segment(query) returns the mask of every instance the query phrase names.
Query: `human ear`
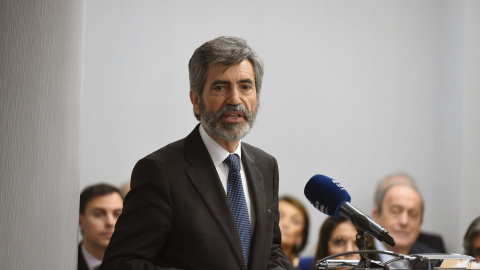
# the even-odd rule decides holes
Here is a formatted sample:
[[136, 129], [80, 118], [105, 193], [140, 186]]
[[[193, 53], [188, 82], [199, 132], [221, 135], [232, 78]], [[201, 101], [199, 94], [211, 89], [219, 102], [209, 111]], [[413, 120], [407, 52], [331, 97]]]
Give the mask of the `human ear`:
[[378, 208], [376, 206], [373, 211], [372, 216], [374, 220], [374, 221], [378, 223], [380, 217]]
[[199, 102], [200, 98], [196, 92], [192, 90], [190, 90], [190, 98], [191, 102], [194, 107], [194, 110], [196, 114], [200, 114]]
[[79, 217], [79, 227], [83, 229], [83, 218], [84, 218], [82, 214], [80, 214]]

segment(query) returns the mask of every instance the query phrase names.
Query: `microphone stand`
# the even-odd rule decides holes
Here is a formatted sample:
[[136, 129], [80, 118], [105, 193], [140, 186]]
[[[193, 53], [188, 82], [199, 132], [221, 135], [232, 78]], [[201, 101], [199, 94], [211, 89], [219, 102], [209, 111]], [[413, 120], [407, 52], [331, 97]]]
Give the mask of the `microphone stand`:
[[[389, 251], [371, 250], [367, 250], [364, 236], [366, 231], [361, 228], [363, 227], [356, 224], [365, 221], [362, 216], [358, 216], [360, 219], [350, 219], [357, 230], [356, 240], [356, 244], [359, 250], [357, 251], [344, 252], [328, 256], [317, 261], [315, 265], [316, 269], [323, 269], [327, 270], [339, 267], [352, 267], [351, 270], [390, 270], [390, 263], [399, 260], [408, 260], [410, 263], [410, 267], [406, 268], [412, 270], [427, 270], [432, 269], [429, 258], [417, 254], [411, 255], [405, 255]], [[374, 261], [367, 257], [367, 254], [386, 254], [397, 257], [399, 257], [383, 263], [381, 262]], [[329, 260], [332, 258], [349, 254], [359, 254], [361, 258], [358, 262], [358, 264], [354, 266], [354, 262], [347, 260]]]
[[[357, 246], [359, 250], [359, 252], [361, 259], [358, 264], [351, 269], [362, 270], [368, 269], [370, 268], [374, 268], [388, 270], [390, 269], [389, 262], [383, 264], [379, 264], [372, 261], [368, 258], [366, 253], [361, 251], [366, 251], [366, 245], [364, 237], [365, 231], [360, 228], [360, 226], [355, 226], [357, 230], [356, 241]], [[429, 260], [421, 256], [412, 257], [408, 256], [403, 256], [399, 259], [404, 259], [408, 258], [410, 262], [412, 262], [410, 269], [429, 269], [430, 267]], [[393, 261], [396, 259], [392, 260]]]
[[386, 265], [381, 265], [374, 262], [372, 262], [370, 258], [368, 258], [366, 253], [361, 251], [367, 250], [366, 249], [366, 245], [364, 237], [365, 231], [355, 226], [357, 228], [356, 243], [358, 248], [360, 252], [359, 253], [361, 258], [357, 266], [356, 266], [351, 269], [363, 269], [361, 270], [372, 268], [378, 268], [387, 270], [390, 268]]

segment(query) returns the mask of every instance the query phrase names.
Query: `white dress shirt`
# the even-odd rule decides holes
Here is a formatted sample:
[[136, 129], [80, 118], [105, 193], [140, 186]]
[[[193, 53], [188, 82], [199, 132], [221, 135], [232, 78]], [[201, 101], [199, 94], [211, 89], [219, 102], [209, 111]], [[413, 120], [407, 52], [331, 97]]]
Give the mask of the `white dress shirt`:
[[[406, 260], [400, 260], [389, 264], [391, 270], [392, 269], [410, 269], [410, 262]], [[387, 254], [378, 254], [379, 256], [380, 261], [383, 263], [398, 257], [389, 255]], [[389, 251], [385, 246], [383, 243], [376, 239], [374, 239], [375, 243], [375, 246], [377, 250], [385, 251]]]
[[[227, 193], [227, 182], [229, 170], [228, 166], [223, 161], [231, 154], [221, 146], [207, 134], [202, 125], [201, 124], [199, 130], [202, 139], [216, 168], [219, 177], [226, 193]], [[240, 165], [240, 170], [242, 181], [243, 189], [245, 194], [248, 210], [249, 208], [249, 215], [251, 227], [253, 228], [254, 220], [254, 212], [251, 206], [249, 192], [245, 174], [243, 164], [241, 157], [241, 140], [233, 153], [239, 155]]]
[[84, 246], [83, 242], [81, 245], [81, 251], [88, 267], [89, 269], [90, 270], [99, 269], [97, 268], [101, 265], [102, 261], [99, 260], [93, 256], [88, 252]]

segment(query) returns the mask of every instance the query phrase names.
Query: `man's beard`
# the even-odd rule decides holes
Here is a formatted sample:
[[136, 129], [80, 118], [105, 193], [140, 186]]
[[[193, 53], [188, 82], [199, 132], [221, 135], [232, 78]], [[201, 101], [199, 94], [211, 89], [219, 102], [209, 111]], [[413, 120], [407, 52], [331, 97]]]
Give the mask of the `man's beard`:
[[[201, 121], [205, 128], [211, 136], [222, 139], [228, 141], [238, 141], [244, 137], [249, 133], [253, 126], [255, 122], [258, 109], [258, 102], [255, 111], [251, 113], [247, 110], [245, 106], [241, 104], [237, 105], [227, 105], [221, 108], [218, 112], [214, 113], [210, 113], [206, 111], [205, 105], [202, 98], [199, 102]], [[223, 122], [222, 119], [223, 115], [230, 111], [237, 111], [242, 112], [245, 122], [229, 123]]]

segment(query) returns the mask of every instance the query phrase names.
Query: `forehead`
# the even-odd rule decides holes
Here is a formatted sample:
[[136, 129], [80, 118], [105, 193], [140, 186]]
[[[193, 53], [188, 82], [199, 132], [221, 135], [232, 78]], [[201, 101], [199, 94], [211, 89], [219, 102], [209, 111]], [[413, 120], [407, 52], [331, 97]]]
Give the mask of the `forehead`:
[[420, 196], [416, 190], [410, 186], [406, 185], [398, 185], [390, 188], [387, 192], [385, 196], [384, 203], [383, 201], [384, 206], [400, 206], [406, 208], [421, 208], [422, 202]]
[[297, 214], [303, 216], [303, 215], [300, 209], [299, 210], [296, 206], [286, 201], [283, 200], [279, 201], [279, 210], [283, 212], [294, 214]]
[[122, 208], [123, 206], [123, 200], [121, 196], [117, 192], [113, 192], [111, 193], [94, 197], [87, 202], [85, 209], [88, 210], [96, 208], [109, 209], [115, 209]]
[[337, 227], [336, 226], [332, 232], [332, 236], [342, 235], [343, 236], [354, 236], [358, 233], [352, 223], [348, 222], [341, 222]]
[[207, 80], [211, 80], [220, 77], [240, 76], [245, 77], [254, 78], [254, 71], [253, 66], [247, 58], [237, 63], [228, 66], [220, 62], [214, 63], [209, 66], [207, 70]]

